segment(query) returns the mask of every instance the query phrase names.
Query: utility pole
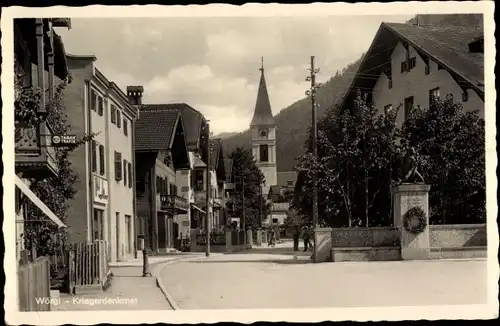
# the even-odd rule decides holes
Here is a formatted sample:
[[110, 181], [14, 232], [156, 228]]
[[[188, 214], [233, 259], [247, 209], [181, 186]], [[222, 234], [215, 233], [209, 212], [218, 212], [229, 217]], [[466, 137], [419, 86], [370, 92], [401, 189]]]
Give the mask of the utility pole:
[[207, 121], [207, 147], [206, 178], [206, 209], [205, 226], [206, 242], [205, 249], [206, 257], [210, 257], [210, 204], [211, 182], [210, 162], [211, 160], [211, 148], [209, 138], [209, 126]]
[[[315, 160], [317, 160], [317, 133], [316, 110], [316, 92], [322, 85], [316, 83], [316, 75], [321, 71], [317, 68], [315, 68], [314, 56], [311, 56], [310, 65], [310, 76], [307, 77], [306, 80], [311, 82], [310, 89], [306, 91], [306, 95], [311, 97], [312, 113], [312, 153]], [[318, 220], [318, 200], [317, 177], [317, 172], [314, 168], [312, 181], [313, 185], [313, 198], [312, 209], [313, 229], [317, 228]], [[316, 249], [315, 236], [314, 239], [314, 257], [316, 257]]]
[[242, 224], [241, 222], [242, 228], [245, 232], [246, 230], [246, 224], [245, 207], [245, 188], [244, 190], [245, 184], [244, 175], [242, 171], [241, 173], [242, 191]]

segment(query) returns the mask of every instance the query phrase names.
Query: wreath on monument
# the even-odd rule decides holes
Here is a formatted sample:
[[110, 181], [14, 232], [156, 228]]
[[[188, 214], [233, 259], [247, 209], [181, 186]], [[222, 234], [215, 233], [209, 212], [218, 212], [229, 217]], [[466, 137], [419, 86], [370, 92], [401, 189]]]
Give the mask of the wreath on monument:
[[404, 220], [404, 226], [407, 231], [411, 233], [417, 234], [423, 232], [427, 225], [426, 216], [424, 210], [420, 207], [413, 207], [407, 211], [403, 216]]

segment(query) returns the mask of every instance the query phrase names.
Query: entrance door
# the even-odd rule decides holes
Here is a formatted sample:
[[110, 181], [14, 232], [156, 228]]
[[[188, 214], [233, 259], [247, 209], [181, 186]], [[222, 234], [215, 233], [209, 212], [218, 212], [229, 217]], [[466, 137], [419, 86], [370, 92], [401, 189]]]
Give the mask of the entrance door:
[[126, 229], [125, 227], [126, 233], [126, 240], [125, 249], [127, 254], [129, 254], [132, 252], [131, 247], [132, 240], [131, 235], [131, 216], [127, 215], [125, 215], [125, 223]]
[[158, 213], [158, 238], [159, 248], [162, 249], [167, 248], [167, 230], [166, 219], [166, 215], [162, 213]]

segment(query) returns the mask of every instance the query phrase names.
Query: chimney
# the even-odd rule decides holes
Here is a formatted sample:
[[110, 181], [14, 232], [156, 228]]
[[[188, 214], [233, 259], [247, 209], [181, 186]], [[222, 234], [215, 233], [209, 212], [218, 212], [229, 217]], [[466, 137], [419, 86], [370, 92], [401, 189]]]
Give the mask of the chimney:
[[142, 95], [144, 91], [144, 90], [143, 86], [127, 86], [127, 95], [129, 103], [133, 105], [141, 105], [142, 103]]

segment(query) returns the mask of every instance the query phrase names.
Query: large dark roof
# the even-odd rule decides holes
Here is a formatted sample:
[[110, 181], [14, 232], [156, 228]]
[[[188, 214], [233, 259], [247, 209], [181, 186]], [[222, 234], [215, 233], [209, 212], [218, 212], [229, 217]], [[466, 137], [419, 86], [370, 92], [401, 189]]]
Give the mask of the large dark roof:
[[264, 74], [264, 70], [265, 69], [261, 68], [261, 75], [257, 97], [254, 113], [250, 126], [267, 125], [276, 125], [275, 119], [273, 117], [266, 83]]
[[398, 42], [407, 43], [416, 49], [419, 54], [435, 61], [450, 73], [461, 86], [475, 89], [480, 96], [484, 96], [484, 54], [469, 52], [469, 43], [483, 34], [483, 28], [476, 26], [456, 26], [418, 25], [395, 23], [382, 23], [378, 30], [372, 43], [361, 64], [350, 88], [342, 103], [342, 107], [353, 100], [357, 89], [372, 89], [382, 72], [390, 68], [391, 62], [389, 58]]
[[176, 128], [178, 123], [182, 123], [180, 111], [178, 110], [161, 110], [157, 111], [153, 110], [140, 110], [139, 119], [137, 119], [135, 131], [135, 149], [138, 151], [152, 151], [169, 150], [172, 146]]
[[143, 110], [145, 111], [156, 110], [154, 111], [169, 110], [179, 110], [182, 115], [186, 140], [188, 147], [189, 151], [194, 151], [198, 150], [199, 145], [200, 135], [201, 129], [206, 122], [204, 116], [198, 111], [193, 108], [187, 104], [183, 103], [172, 103], [170, 104], [145, 104]]

